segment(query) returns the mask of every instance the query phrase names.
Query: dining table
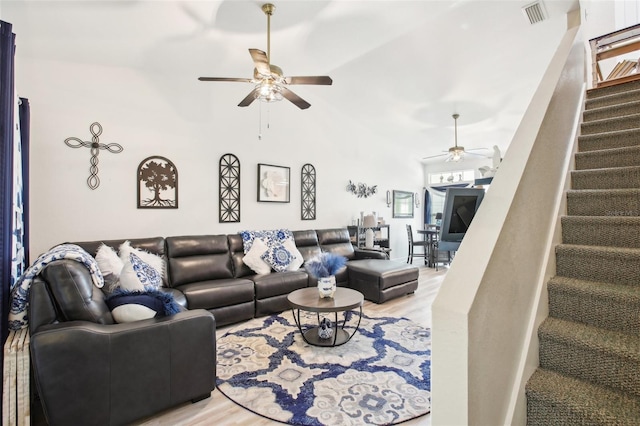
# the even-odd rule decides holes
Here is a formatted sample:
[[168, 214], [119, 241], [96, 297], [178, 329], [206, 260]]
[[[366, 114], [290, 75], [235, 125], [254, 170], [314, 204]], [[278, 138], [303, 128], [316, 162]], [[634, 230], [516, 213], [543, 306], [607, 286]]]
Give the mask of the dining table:
[[428, 254], [425, 258], [425, 263], [429, 267], [434, 267], [435, 263], [434, 253], [434, 249], [437, 242], [439, 233], [440, 227], [436, 225], [426, 225], [425, 228], [416, 230], [417, 234], [422, 235], [424, 240], [428, 243]]

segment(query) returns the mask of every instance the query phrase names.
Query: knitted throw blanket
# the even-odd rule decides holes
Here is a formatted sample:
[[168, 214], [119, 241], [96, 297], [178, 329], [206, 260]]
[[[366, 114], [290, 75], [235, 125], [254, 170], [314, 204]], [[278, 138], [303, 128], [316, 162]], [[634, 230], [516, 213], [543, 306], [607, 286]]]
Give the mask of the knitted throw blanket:
[[18, 330], [28, 326], [28, 321], [27, 314], [29, 299], [30, 286], [34, 278], [50, 263], [57, 260], [66, 259], [74, 260], [80, 262], [88, 268], [94, 285], [99, 288], [103, 287], [104, 283], [103, 276], [94, 258], [82, 248], [74, 244], [62, 244], [54, 247], [39, 257], [25, 272], [19, 279], [12, 291], [10, 297], [9, 325], [9, 330]]

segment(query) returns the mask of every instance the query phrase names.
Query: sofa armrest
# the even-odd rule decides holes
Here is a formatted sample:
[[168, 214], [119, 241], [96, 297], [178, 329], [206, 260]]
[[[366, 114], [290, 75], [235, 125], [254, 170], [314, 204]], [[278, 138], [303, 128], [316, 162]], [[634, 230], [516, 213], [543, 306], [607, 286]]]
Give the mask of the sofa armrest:
[[388, 255], [384, 252], [379, 250], [370, 249], [370, 250], [359, 248], [354, 249], [354, 255], [355, 253], [354, 259], [358, 260], [361, 259], [388, 259]]
[[122, 324], [103, 325], [82, 321], [74, 321], [43, 326], [31, 336], [30, 348], [36, 383], [46, 417], [50, 425], [61, 424], [123, 424], [158, 412], [180, 403], [208, 396], [215, 387], [216, 346], [215, 339], [215, 318], [207, 310], [191, 310], [168, 317], [157, 318]]

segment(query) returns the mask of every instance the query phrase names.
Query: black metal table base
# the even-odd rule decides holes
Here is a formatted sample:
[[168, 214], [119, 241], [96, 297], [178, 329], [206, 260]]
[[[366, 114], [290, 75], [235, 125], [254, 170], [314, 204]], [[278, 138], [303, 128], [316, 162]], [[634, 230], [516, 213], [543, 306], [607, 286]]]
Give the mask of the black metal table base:
[[[334, 321], [332, 325], [333, 332], [333, 336], [328, 338], [321, 338], [319, 335], [319, 326], [315, 326], [304, 329], [300, 317], [300, 313], [301, 309], [292, 308], [294, 320], [305, 342], [313, 346], [331, 347], [338, 346], [346, 343], [353, 337], [358, 330], [362, 317], [362, 306], [360, 306], [358, 313], [358, 322], [351, 334], [344, 329], [347, 322], [347, 315], [351, 310], [343, 312], [344, 317], [342, 320], [342, 324], [340, 327], [338, 320], [338, 312], [334, 312]], [[320, 323], [320, 313], [317, 313], [318, 323]]]

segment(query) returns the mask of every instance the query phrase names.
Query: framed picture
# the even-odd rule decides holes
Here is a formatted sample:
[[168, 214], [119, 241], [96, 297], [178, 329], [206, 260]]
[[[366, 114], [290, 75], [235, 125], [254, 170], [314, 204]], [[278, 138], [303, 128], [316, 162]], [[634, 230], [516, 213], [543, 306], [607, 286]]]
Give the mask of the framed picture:
[[401, 191], [393, 190], [393, 218], [414, 218], [414, 192]]
[[286, 167], [264, 164], [258, 164], [257, 202], [273, 202], [290, 203], [290, 168]]

